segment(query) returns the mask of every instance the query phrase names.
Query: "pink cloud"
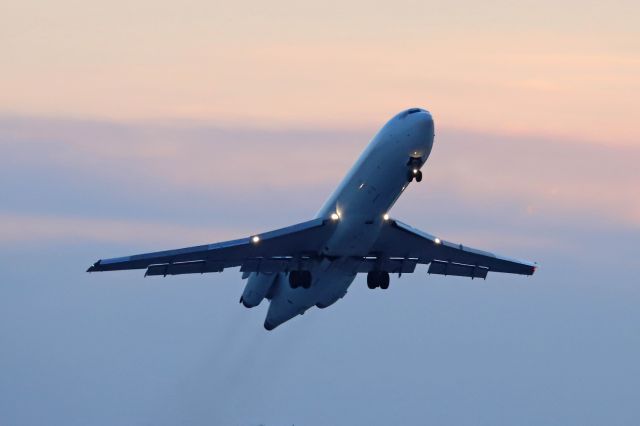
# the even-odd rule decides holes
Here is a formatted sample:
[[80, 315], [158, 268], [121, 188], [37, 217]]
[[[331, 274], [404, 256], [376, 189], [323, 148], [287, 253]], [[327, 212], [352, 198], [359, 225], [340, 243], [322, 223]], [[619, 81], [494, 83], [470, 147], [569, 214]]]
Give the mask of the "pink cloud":
[[214, 228], [208, 227], [200, 227], [148, 221], [118, 220], [113, 220], [82, 217], [0, 213], [0, 244], [29, 243], [35, 242], [39, 243], [62, 242], [69, 244], [91, 241], [140, 244], [147, 245], [150, 250], [163, 249], [163, 245], [173, 246], [178, 245], [196, 245], [237, 238], [256, 232], [255, 230], [222, 226]]
[[[180, 125], [92, 123], [26, 119], [22, 122], [0, 125], [0, 148], [3, 152], [0, 164], [10, 162], [38, 173], [42, 170], [74, 172], [80, 179], [112, 181], [114, 191], [138, 193], [148, 188], [209, 194], [226, 194], [229, 200], [254, 197], [257, 192], [272, 191], [283, 196], [289, 192], [310, 194], [308, 202], [318, 206], [351, 166], [376, 130], [270, 130], [245, 128], [239, 129], [187, 124]], [[537, 137], [479, 133], [437, 127], [435, 146], [425, 170], [425, 183], [418, 191], [413, 187], [404, 195], [420, 201], [440, 194], [453, 197], [469, 205], [500, 203], [507, 200], [520, 204], [522, 215], [557, 220], [579, 218], [593, 225], [618, 223], [640, 227], [640, 199], [634, 196], [639, 182], [640, 147], [608, 147], [571, 140], [558, 141]]]

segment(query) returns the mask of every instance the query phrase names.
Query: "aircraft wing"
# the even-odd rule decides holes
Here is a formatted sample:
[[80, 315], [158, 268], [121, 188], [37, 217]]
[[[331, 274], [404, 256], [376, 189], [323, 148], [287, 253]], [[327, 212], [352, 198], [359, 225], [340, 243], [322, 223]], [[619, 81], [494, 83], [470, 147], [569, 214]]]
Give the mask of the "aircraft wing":
[[486, 278], [488, 271], [526, 275], [531, 275], [535, 272], [537, 265], [536, 263], [500, 256], [495, 254], [442, 240], [436, 237], [396, 220], [388, 220], [384, 225], [380, 235], [371, 252], [371, 257], [400, 260], [430, 265], [427, 273], [445, 275], [464, 276], [474, 278]]
[[269, 272], [292, 268], [306, 269], [313, 256], [319, 253], [325, 241], [330, 237], [335, 225], [333, 221], [320, 218], [284, 228], [235, 240], [178, 249], [141, 254], [123, 257], [99, 260], [90, 267], [87, 272], [139, 269], [147, 269], [146, 275], [171, 275], [191, 273], [220, 272], [226, 268], [240, 266], [243, 272]]

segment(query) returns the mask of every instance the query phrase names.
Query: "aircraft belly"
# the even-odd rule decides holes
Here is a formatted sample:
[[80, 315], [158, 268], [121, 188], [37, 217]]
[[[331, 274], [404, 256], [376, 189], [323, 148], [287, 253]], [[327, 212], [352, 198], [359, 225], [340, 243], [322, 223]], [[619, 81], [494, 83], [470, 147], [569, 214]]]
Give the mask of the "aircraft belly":
[[271, 300], [265, 323], [275, 327], [298, 315], [304, 314], [305, 311], [314, 306], [324, 308], [334, 303], [345, 295], [350, 285], [356, 277], [358, 262], [348, 258], [341, 258], [333, 261], [324, 260], [318, 267], [312, 271], [313, 278], [311, 287], [307, 289], [301, 288], [292, 289], [289, 285], [287, 275], [281, 274], [282, 278], [275, 283], [274, 293]]
[[315, 296], [315, 305], [321, 308], [325, 308], [334, 303], [341, 298], [347, 293], [348, 288], [355, 278], [357, 273], [358, 263], [350, 258], [341, 258], [331, 263], [331, 266], [319, 276], [317, 282], [318, 292]]

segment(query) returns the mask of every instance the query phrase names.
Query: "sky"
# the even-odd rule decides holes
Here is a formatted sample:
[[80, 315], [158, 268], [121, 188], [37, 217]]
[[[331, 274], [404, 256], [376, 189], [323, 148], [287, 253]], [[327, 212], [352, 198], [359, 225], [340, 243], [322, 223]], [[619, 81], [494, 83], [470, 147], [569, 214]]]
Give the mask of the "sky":
[[[0, 15], [0, 401], [1, 425], [324, 425], [328, 424], [557, 425], [637, 425], [640, 421], [637, 390], [640, 383], [640, 291], [637, 278], [640, 231], [640, 37], [638, 2], [419, 2], [233, 2], [188, 1], [36, 2], [3, 2]], [[267, 304], [249, 310], [237, 303], [243, 287], [239, 272], [145, 279], [140, 271], [94, 274], [83, 272], [97, 259], [238, 238], [310, 219], [377, 131], [396, 112], [414, 105], [430, 109], [436, 124], [435, 144], [421, 183], [410, 185], [390, 215], [435, 235], [470, 246], [541, 263], [533, 278], [490, 274], [486, 281], [426, 275], [426, 267], [392, 282], [388, 291], [370, 290], [359, 276], [344, 299], [325, 310], [314, 309], [268, 333], [262, 327]]]

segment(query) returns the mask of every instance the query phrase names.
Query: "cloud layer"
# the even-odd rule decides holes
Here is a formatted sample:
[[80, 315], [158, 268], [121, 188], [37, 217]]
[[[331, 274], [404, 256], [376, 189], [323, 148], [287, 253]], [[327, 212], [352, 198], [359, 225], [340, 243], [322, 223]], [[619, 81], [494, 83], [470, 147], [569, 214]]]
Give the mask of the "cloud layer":
[[[2, 210], [9, 214], [44, 215], [64, 215], [143, 220], [151, 219], [141, 211], [152, 211], [162, 220], [169, 211], [184, 218], [192, 213], [198, 224], [217, 227], [214, 215], [235, 212], [230, 216], [251, 220], [257, 204], [263, 212], [303, 220], [310, 217], [347, 171], [376, 130], [317, 130], [312, 128], [287, 130], [243, 129], [200, 124], [118, 123], [4, 117], [0, 122], [0, 164], [4, 178], [1, 186], [5, 200]], [[560, 141], [531, 136], [488, 134], [444, 128], [438, 129], [433, 153], [425, 170], [426, 183], [409, 191], [398, 206], [418, 203], [418, 211], [431, 214], [435, 208], [431, 203], [444, 202], [480, 211], [479, 216], [489, 218], [497, 209], [510, 208], [512, 219], [523, 223], [554, 226], [568, 222], [577, 227], [630, 227], [636, 230], [640, 224], [640, 200], [632, 196], [640, 179], [637, 163], [640, 159], [640, 150], [633, 147], [610, 147], [570, 140]], [[261, 225], [269, 221], [257, 219]]]

